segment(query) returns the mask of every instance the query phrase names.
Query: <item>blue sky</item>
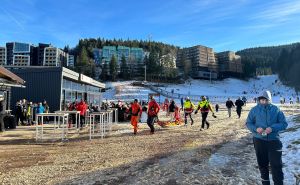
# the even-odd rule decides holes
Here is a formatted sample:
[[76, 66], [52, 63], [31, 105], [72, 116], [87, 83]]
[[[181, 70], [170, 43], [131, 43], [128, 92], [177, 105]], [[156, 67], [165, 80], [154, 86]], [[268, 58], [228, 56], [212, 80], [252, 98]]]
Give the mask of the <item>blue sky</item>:
[[230, 50], [234, 51], [245, 48], [252, 47], [284, 44], [300, 41], [300, 0], [273, 0], [204, 0], [151, 0], [145, 1], [139, 0], [28, 0], [1, 0], [0, 13], [0, 46], [9, 41], [21, 41], [36, 44], [40, 42], [49, 43], [61, 47], [66, 45], [75, 46], [80, 38], [93, 38], [102, 37], [106, 38], [141, 39], [147, 39], [151, 35], [152, 40], [159, 41], [183, 47], [193, 46], [199, 44], [211, 47], [217, 51]]

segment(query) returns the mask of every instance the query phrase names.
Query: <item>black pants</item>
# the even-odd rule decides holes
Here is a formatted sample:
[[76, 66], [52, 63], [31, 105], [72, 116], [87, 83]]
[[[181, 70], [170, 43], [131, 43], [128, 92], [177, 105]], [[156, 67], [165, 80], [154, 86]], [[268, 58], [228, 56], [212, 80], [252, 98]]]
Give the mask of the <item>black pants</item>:
[[147, 123], [148, 127], [149, 126], [151, 133], [154, 133], [155, 129], [154, 128], [154, 124], [157, 120], [157, 116], [149, 116], [148, 114]]
[[193, 125], [193, 121], [194, 122], [192, 117], [192, 113], [185, 113], [185, 125], [187, 125], [187, 119], [188, 115], [191, 121], [191, 125]]
[[272, 176], [274, 184], [275, 185], [283, 185], [283, 181], [284, 177], [282, 169], [282, 153], [281, 148], [282, 150], [282, 144], [280, 140], [267, 141], [255, 138], [253, 138], [254, 147], [256, 152], [257, 160], [259, 168], [261, 174], [262, 182], [263, 185], [270, 185], [269, 174], [269, 163], [271, 167]]
[[84, 115], [80, 115], [80, 126], [82, 129], [83, 125], [84, 123], [85, 125], [85, 116]]
[[237, 110], [237, 114], [240, 119], [241, 115], [242, 109], [237, 109], [236, 112]]
[[206, 123], [207, 126], [207, 130], [209, 127], [209, 122], [207, 120], [208, 112], [203, 112], [201, 113], [202, 119], [202, 123], [201, 127], [203, 130]]

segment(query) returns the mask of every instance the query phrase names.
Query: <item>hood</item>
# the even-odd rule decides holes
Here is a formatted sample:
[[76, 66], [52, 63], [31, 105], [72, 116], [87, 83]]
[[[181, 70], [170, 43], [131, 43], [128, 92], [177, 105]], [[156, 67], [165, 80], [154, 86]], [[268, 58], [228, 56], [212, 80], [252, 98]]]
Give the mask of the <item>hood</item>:
[[264, 91], [262, 91], [258, 97], [258, 98], [263, 97], [269, 100], [269, 102], [272, 102], [272, 96], [270, 91], [266, 90]]

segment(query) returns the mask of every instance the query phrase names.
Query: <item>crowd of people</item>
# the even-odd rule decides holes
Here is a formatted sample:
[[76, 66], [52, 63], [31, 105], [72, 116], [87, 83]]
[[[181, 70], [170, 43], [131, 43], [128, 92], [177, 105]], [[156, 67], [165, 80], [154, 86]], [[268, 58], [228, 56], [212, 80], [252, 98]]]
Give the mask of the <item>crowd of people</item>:
[[[270, 185], [270, 181], [269, 174], [271, 169], [272, 176], [274, 184], [278, 185], [282, 185], [284, 177], [282, 169], [282, 144], [279, 138], [279, 132], [287, 128], [287, 123], [284, 114], [277, 106], [272, 104], [272, 96], [270, 91], [265, 91], [257, 97], [257, 105], [252, 108], [249, 113], [246, 121], [246, 125], [253, 135], [253, 141], [258, 165], [261, 175], [261, 180], [263, 185]], [[197, 114], [200, 110], [202, 121], [200, 132], [204, 129], [205, 125], [208, 130], [210, 125], [207, 119], [209, 112], [212, 112], [212, 116], [216, 118], [213, 108], [207, 97], [203, 96], [197, 106], [187, 96], [184, 102], [181, 98], [181, 108], [184, 112], [184, 124], [187, 125], [187, 120], [189, 117], [192, 125], [195, 123], [192, 117], [193, 113]], [[160, 107], [153, 97], [150, 97], [150, 101], [148, 105], [148, 110], [147, 114], [148, 116], [147, 123], [150, 129], [150, 133], [154, 134], [155, 129], [154, 124], [157, 120]], [[236, 107], [236, 111], [239, 119], [241, 117], [242, 107], [247, 105], [247, 98], [238, 98], [234, 103], [229, 97], [225, 104], [228, 111], [228, 116], [231, 117], [231, 111], [233, 107]], [[131, 114], [131, 123], [134, 129], [134, 134], [137, 134], [138, 120], [142, 113], [142, 108], [136, 99], [135, 99], [130, 108]], [[161, 107], [167, 112], [167, 116], [172, 114], [176, 109], [173, 107], [178, 107], [173, 100], [169, 101], [167, 98]], [[220, 105], [216, 106], [216, 112], [219, 106]]]
[[[14, 107], [13, 113], [15, 116], [16, 120], [16, 124], [20, 126], [21, 125], [32, 125], [36, 122], [35, 118], [36, 116], [35, 115], [39, 113], [48, 113], [50, 112], [50, 108], [46, 100], [36, 103], [31, 102], [25, 99], [24, 99], [16, 102], [15, 109]], [[46, 122], [50, 121], [49, 120], [46, 116], [45, 121]]]
[[[102, 103], [101, 107], [89, 105], [83, 100], [79, 102], [75, 102], [67, 104], [67, 110], [72, 111], [80, 111], [80, 128], [84, 124], [87, 111], [95, 112], [112, 108], [118, 108], [118, 121], [129, 121], [133, 127], [133, 134], [136, 135], [138, 131], [138, 122], [146, 122], [149, 128], [151, 134], [155, 134], [155, 129], [154, 125], [159, 119], [158, 115], [161, 109], [166, 112], [166, 117], [172, 122], [181, 121], [181, 115], [184, 115], [184, 126], [188, 126], [188, 118], [192, 127], [194, 124], [193, 114], [201, 113], [201, 124], [200, 131], [211, 128], [208, 120], [208, 116], [211, 111], [213, 118], [217, 118], [214, 112], [218, 112], [220, 107], [218, 103], [215, 106], [215, 111], [207, 96], [201, 96], [201, 99], [196, 106], [187, 96], [185, 99], [181, 98], [179, 107], [173, 99], [170, 100], [166, 98], [162, 105], [158, 104], [153, 96], [150, 96], [148, 102], [135, 99], [131, 102], [123, 102], [120, 100], [116, 103], [107, 101]], [[272, 177], [275, 184], [283, 184], [282, 160], [281, 159], [282, 154], [281, 150], [282, 146], [278, 136], [278, 132], [286, 129], [287, 125], [284, 114], [280, 111], [278, 107], [272, 104], [272, 95], [269, 91], [265, 91], [254, 100], [258, 103], [250, 111], [246, 121], [246, 125], [253, 135], [253, 142], [262, 181], [263, 184], [270, 184], [269, 173], [269, 164], [271, 165]], [[46, 101], [35, 103], [23, 99], [17, 102], [14, 111], [18, 125], [31, 125], [35, 123], [35, 115], [39, 113], [49, 113], [50, 109]], [[241, 117], [243, 107], [247, 105], [247, 101], [246, 97], [239, 97], [233, 102], [229, 97], [225, 104], [228, 113], [228, 117], [232, 117], [232, 109], [236, 107], [237, 118]], [[75, 115], [69, 119], [74, 123], [75, 119]], [[45, 122], [50, 121], [46, 119]], [[296, 101], [299, 103], [299, 99]]]

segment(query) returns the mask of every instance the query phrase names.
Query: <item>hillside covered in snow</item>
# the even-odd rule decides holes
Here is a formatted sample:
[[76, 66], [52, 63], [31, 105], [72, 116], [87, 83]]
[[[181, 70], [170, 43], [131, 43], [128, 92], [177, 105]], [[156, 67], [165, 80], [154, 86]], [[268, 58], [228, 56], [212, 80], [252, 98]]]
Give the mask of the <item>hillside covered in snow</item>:
[[[291, 97], [295, 102], [296, 94], [294, 89], [286, 86], [281, 83], [277, 75], [270, 75], [266, 76], [261, 76], [256, 79], [250, 79], [249, 81], [245, 81], [231, 78], [220, 81], [213, 81], [212, 83], [208, 80], [188, 80], [183, 84], [155, 84], [153, 83], [151, 84], [157, 86], [161, 89], [168, 92], [172, 92], [187, 96], [198, 96], [205, 95], [211, 98], [212, 101], [225, 101], [229, 97], [235, 99], [242, 96], [246, 96], [248, 100], [252, 101], [254, 97], [257, 97], [260, 92], [264, 90], [270, 90], [273, 95], [273, 102], [278, 103], [281, 96], [285, 98], [287, 102]], [[149, 88], [134, 86], [132, 84], [133, 81], [125, 81], [123, 82], [111, 82], [106, 84], [110, 89], [106, 91], [103, 95], [103, 99], [113, 100], [111, 99], [131, 100], [135, 98], [140, 99], [147, 99], [148, 94], [152, 92]]]

